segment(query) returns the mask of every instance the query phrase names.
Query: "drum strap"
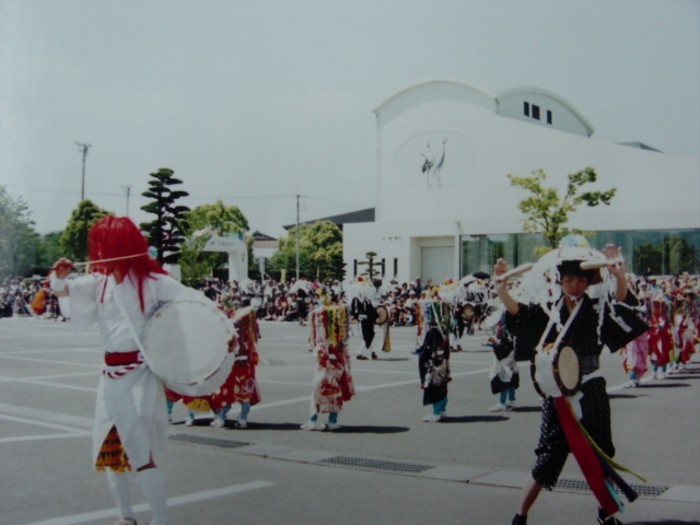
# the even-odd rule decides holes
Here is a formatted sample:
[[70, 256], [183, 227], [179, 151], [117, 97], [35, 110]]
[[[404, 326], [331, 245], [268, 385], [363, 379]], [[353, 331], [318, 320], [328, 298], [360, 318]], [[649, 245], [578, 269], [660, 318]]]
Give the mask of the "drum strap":
[[[579, 311], [583, 302], [582, 300], [577, 302], [577, 303], [566, 322], [560, 331], [552, 347], [557, 348]], [[544, 347], [545, 340], [554, 323], [554, 314], [550, 312], [549, 322], [542, 335], [540, 340], [535, 349], [537, 352], [541, 352]], [[559, 303], [558, 301], [554, 307], [558, 307]]]

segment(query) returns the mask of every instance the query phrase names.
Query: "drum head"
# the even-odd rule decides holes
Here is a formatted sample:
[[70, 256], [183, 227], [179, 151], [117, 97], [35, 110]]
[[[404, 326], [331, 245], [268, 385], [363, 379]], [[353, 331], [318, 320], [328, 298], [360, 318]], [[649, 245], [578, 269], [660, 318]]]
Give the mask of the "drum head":
[[470, 304], [467, 304], [463, 307], [462, 312], [462, 316], [464, 320], [470, 321], [475, 315], [475, 311], [474, 306]]
[[375, 325], [383, 325], [388, 321], [389, 317], [389, 313], [387, 307], [383, 305], [379, 305], [376, 309], [377, 317], [375, 321]]
[[168, 302], [153, 314], [145, 327], [143, 341], [144, 357], [151, 370], [167, 384], [181, 385], [190, 385], [200, 383], [214, 374], [222, 365], [228, 353], [228, 343], [234, 332], [232, 322], [213, 303], [191, 300]]
[[554, 371], [557, 382], [562, 392], [567, 395], [572, 395], [576, 393], [580, 385], [581, 375], [578, 357], [573, 348], [569, 346], [563, 346], [558, 352], [554, 362]]

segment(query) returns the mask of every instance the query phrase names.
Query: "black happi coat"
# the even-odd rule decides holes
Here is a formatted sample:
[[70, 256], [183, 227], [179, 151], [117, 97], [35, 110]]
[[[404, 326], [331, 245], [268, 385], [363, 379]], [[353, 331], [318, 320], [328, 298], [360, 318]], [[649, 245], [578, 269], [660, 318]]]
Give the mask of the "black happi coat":
[[[561, 346], [571, 346], [581, 361], [583, 373], [589, 373], [598, 368], [598, 357], [605, 345], [614, 353], [647, 330], [648, 326], [634, 307], [638, 305], [636, 297], [629, 292], [624, 301], [614, 304], [606, 303], [599, 306], [604, 309], [602, 313], [602, 323], [599, 328], [600, 311], [595, 305], [600, 299], [591, 299], [587, 294], [582, 297], [583, 303], [561, 342]], [[516, 360], [520, 361], [533, 359], [535, 349], [549, 321], [549, 313], [538, 304], [519, 304], [519, 310], [517, 315], [506, 314], [506, 329], [515, 336], [515, 344]], [[563, 302], [559, 306], [561, 325], [566, 324], [570, 313]], [[554, 343], [558, 336], [557, 327], [553, 326], [545, 338], [544, 343]]]
[[442, 400], [447, 397], [447, 387], [450, 380], [449, 355], [449, 345], [446, 338], [442, 335], [438, 328], [432, 327], [427, 331], [422, 345], [419, 349], [419, 374], [421, 382], [423, 386], [423, 405], [428, 405]]
[[377, 317], [377, 310], [369, 299], [352, 298], [350, 311], [352, 318], [359, 320], [360, 325], [363, 338], [366, 348], [370, 348], [375, 335], [375, 324]]

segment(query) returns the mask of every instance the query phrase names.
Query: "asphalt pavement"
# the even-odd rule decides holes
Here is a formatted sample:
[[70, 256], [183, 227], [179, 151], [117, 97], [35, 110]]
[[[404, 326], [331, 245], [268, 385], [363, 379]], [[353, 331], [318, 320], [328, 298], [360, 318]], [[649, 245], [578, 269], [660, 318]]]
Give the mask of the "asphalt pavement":
[[[341, 411], [338, 431], [304, 431], [299, 428], [308, 415], [314, 360], [308, 349], [308, 328], [296, 323], [261, 321], [260, 360], [257, 371], [263, 401], [251, 410], [248, 429], [234, 429], [235, 406], [226, 428], [211, 428], [212, 414], [201, 413], [191, 428], [184, 425], [185, 407], [176, 405], [166, 450], [155, 459], [166, 475], [172, 524], [458, 524], [480, 525], [509, 524], [519, 497], [519, 489], [533, 462], [540, 417], [540, 402], [523, 365], [515, 411], [489, 412], [496, 399], [489, 390], [488, 373], [492, 360], [484, 332], [462, 338], [463, 351], [452, 355], [447, 419], [438, 423], [421, 422], [429, 407], [423, 407], [415, 355], [416, 328], [391, 328], [392, 352], [382, 353], [377, 361], [351, 361], [357, 394]], [[102, 351], [96, 328], [76, 336], [70, 324], [35, 318], [2, 318], [0, 328], [0, 525], [112, 524], [117, 514], [104, 475], [95, 472], [91, 464], [91, 423]], [[687, 370], [660, 380], [645, 376], [639, 388], [627, 389], [619, 355], [603, 354], [602, 367], [611, 397], [617, 461], [644, 476], [646, 483], [624, 474], [640, 495], [619, 517], [627, 525], [700, 525], [700, 358], [696, 355]], [[543, 492], [530, 514], [529, 524], [595, 524], [596, 500], [587, 488], [576, 462], [571, 456], [554, 491]], [[137, 483], [132, 483], [139, 523], [148, 524], [149, 514]], [[359, 329], [355, 328], [350, 344], [352, 351], [360, 345]]]

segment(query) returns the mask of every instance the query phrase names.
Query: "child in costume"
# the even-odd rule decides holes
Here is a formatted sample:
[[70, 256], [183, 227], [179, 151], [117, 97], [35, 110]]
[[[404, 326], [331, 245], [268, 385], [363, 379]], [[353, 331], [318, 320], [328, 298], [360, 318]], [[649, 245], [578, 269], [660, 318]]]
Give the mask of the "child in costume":
[[351, 371], [351, 361], [347, 345], [349, 328], [349, 314], [348, 307], [344, 305], [332, 305], [323, 300], [310, 314], [310, 342], [316, 355], [316, 368], [313, 380], [313, 390], [310, 402], [310, 411], [309, 418], [300, 428], [304, 430], [317, 430], [318, 413], [328, 413], [328, 422], [320, 428], [326, 430], [337, 430], [339, 426], [337, 418], [345, 403], [353, 397], [355, 392]]
[[426, 333], [423, 343], [419, 350], [419, 375], [423, 392], [423, 406], [432, 405], [432, 412], [424, 417], [421, 421], [428, 422], [438, 422], [445, 418], [448, 399], [448, 384], [451, 380], [449, 362], [450, 351], [448, 339], [443, 334], [437, 326], [431, 326]]
[[256, 368], [259, 361], [256, 345], [260, 337], [259, 328], [255, 311], [251, 306], [236, 310], [233, 314], [234, 325], [239, 338], [239, 343], [231, 373], [224, 383], [211, 397], [211, 405], [216, 415], [211, 425], [220, 428], [225, 426], [226, 417], [233, 404], [237, 403], [241, 404], [241, 411], [234, 423], [234, 427], [243, 429], [248, 427], [247, 421], [251, 406], [258, 404], [262, 400], [256, 379]]
[[[490, 337], [487, 345], [493, 349], [493, 364], [489, 376], [492, 393], [499, 395], [499, 401], [488, 410], [492, 412], [509, 411], [515, 407], [515, 391], [519, 386], [519, 372], [515, 358], [513, 341], [511, 336], [505, 329], [504, 312], [500, 311], [495, 314], [498, 319], [495, 329], [495, 337]], [[485, 321], [488, 325], [490, 319]]]
[[[524, 278], [523, 289], [514, 297], [508, 289], [505, 279], [497, 280], [496, 291], [506, 310], [506, 328], [516, 339], [516, 356], [533, 355], [543, 365], [555, 358], [565, 345], [573, 348], [583, 375], [577, 395], [566, 394], [558, 384], [546, 391], [542, 409], [542, 422], [535, 464], [525, 485], [512, 524], [526, 525], [528, 512], [543, 488], [550, 489], [555, 485], [570, 451], [574, 453], [599, 504], [598, 523], [602, 525], [620, 525], [614, 514], [619, 511], [621, 503], [611, 495], [607, 487], [611, 478], [624, 490], [630, 489], [605, 459], [613, 456], [615, 452], [611, 432], [610, 409], [605, 380], [599, 373], [599, 357], [605, 345], [613, 352], [645, 331], [648, 327], [639, 317], [637, 300], [628, 292], [623, 261], [617, 249], [609, 244], [602, 253], [591, 249], [582, 238], [565, 239], [563, 244], [542, 257]], [[494, 268], [494, 276], [506, 274], [508, 264], [499, 258]], [[601, 290], [591, 286], [603, 281], [608, 275], [612, 276], [609, 287]], [[584, 262], [601, 264], [597, 269], [589, 270], [583, 267]], [[590, 438], [605, 455], [598, 454], [589, 443]], [[631, 501], [637, 496], [631, 489], [626, 494]]]
[[645, 332], [622, 348], [620, 352], [623, 362], [623, 367], [629, 378], [628, 382], [624, 388], [634, 388], [639, 387], [641, 379], [647, 371], [647, 362], [649, 350], [649, 332]]

